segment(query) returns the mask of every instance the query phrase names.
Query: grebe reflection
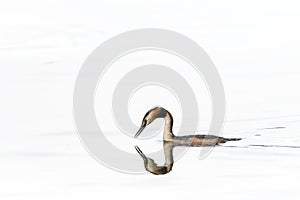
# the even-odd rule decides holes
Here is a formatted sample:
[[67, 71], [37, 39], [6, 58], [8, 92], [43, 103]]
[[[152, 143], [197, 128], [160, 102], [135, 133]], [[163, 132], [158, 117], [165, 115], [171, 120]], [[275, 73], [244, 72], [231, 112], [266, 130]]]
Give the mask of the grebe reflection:
[[144, 166], [147, 171], [153, 174], [158, 175], [165, 174], [169, 173], [172, 169], [174, 161], [173, 160], [173, 149], [176, 145], [172, 142], [164, 142], [163, 146], [164, 150], [165, 162], [163, 166], [158, 166], [153, 159], [150, 158], [145, 155], [138, 146], [135, 146], [136, 151], [137, 151], [142, 158], [144, 162]]

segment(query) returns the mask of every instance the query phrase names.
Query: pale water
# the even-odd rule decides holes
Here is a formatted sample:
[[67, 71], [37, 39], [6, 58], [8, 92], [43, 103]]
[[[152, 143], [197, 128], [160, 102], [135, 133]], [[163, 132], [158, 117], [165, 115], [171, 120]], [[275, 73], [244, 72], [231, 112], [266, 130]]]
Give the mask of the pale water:
[[[202, 2], [186, 1], [182, 4], [171, 1], [150, 3], [135, 1], [128, 2], [116, 1], [98, 3], [97, 1], [70, 1], [46, 3], [31, 1], [5, 3], [0, 9], [0, 89], [1, 93], [0, 116], [1, 123], [0, 158], [0, 199], [100, 199], [104, 198], [147, 199], [159, 198], [182, 199], [190, 198], [199, 199], [299, 199], [300, 190], [298, 181], [300, 177], [300, 109], [299, 105], [300, 63], [299, 57], [300, 47], [299, 9], [300, 5], [295, 1], [287, 1], [283, 3], [252, 1], [247, 4], [236, 1], [224, 1]], [[155, 27], [171, 29], [185, 34], [200, 44], [215, 62], [224, 83], [227, 107], [226, 120], [222, 136], [227, 137], [243, 137], [242, 141], [230, 142], [215, 148], [207, 158], [199, 160], [199, 149], [193, 147], [176, 163], [170, 173], [160, 176], [150, 174], [140, 175], [123, 174], [104, 167], [90, 156], [80, 142], [75, 130], [72, 109], [72, 97], [75, 80], [81, 65], [90, 52], [106, 39], [123, 31], [145, 27]], [[143, 140], [122, 145], [133, 153], [136, 142], [146, 155], [151, 149], [141, 147]], [[135, 118], [141, 118], [144, 114], [142, 109], [137, 109]], [[162, 145], [159, 141], [155, 141], [155, 147]], [[205, 127], [200, 132], [205, 133]]]

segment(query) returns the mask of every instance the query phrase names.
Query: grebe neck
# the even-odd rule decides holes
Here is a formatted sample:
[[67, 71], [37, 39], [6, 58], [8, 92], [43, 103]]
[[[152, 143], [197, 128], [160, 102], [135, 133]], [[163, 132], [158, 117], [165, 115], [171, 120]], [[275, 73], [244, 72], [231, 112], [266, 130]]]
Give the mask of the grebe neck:
[[174, 134], [172, 133], [173, 123], [173, 118], [171, 114], [167, 111], [166, 113], [165, 120], [165, 124], [164, 131], [163, 140], [166, 141], [172, 141], [174, 137]]

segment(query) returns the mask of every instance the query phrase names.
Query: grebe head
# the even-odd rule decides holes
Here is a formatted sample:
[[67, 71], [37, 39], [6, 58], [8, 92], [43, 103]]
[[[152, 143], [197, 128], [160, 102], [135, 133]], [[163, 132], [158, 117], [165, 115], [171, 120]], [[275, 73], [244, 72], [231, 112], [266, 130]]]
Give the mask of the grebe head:
[[152, 122], [157, 118], [164, 118], [166, 116], [167, 112], [164, 108], [160, 107], [156, 106], [158, 107], [153, 108], [146, 113], [142, 121], [141, 127], [140, 128], [134, 137], [136, 138], [137, 137], [140, 135], [144, 128]]

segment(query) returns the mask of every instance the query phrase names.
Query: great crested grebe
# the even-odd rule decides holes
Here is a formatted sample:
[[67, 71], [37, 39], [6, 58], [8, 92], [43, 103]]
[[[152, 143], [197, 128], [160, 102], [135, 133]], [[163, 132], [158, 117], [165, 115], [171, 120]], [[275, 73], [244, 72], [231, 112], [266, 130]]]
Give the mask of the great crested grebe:
[[237, 141], [242, 139], [240, 138], [227, 138], [210, 135], [195, 135], [179, 136], [175, 136], [172, 131], [173, 123], [173, 118], [170, 112], [165, 109], [161, 107], [155, 107], [147, 112], [144, 117], [142, 121], [142, 124], [140, 128], [134, 137], [136, 138], [140, 135], [144, 128], [157, 118], [164, 118], [165, 120], [165, 124], [163, 137], [163, 141], [168, 141], [172, 142], [177, 145], [190, 146], [214, 146], [219, 144], [220, 143], [224, 143], [228, 141]]

